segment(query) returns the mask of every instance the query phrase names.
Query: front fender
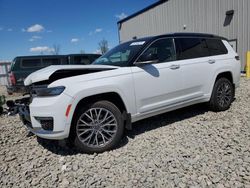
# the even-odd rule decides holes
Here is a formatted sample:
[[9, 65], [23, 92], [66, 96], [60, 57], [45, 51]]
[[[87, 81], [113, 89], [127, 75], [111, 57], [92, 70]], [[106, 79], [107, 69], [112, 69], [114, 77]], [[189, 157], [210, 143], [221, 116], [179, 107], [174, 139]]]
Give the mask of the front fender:
[[[136, 110], [135, 102], [135, 98], [133, 84], [132, 79], [133, 78], [128, 76], [126, 79], [113, 80], [116, 78], [110, 78], [103, 80], [97, 80], [81, 83], [73, 84], [75, 85], [68, 88], [70, 89], [65, 90], [65, 94], [72, 96], [71, 106], [71, 108], [67, 118], [67, 124], [71, 125], [72, 119], [76, 108], [78, 103], [83, 99], [87, 97], [89, 97], [100, 94], [108, 93], [113, 92], [111, 93], [116, 93], [119, 95], [123, 102], [127, 110], [127, 113], [134, 114], [135, 114]], [[68, 129], [68, 133], [70, 129], [70, 127], [69, 126]]]

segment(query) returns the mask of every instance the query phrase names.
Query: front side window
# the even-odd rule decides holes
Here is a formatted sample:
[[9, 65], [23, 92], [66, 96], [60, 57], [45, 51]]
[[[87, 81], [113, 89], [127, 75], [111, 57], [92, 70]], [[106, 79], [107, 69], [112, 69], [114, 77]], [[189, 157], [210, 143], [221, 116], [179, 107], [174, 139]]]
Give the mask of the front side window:
[[206, 42], [206, 40], [201, 38], [176, 38], [175, 40], [177, 48], [177, 59], [180, 60], [190, 59], [204, 57], [209, 56], [209, 53], [208, 48]]
[[167, 38], [165, 39], [160, 39], [152, 43], [148, 49], [142, 54], [138, 60], [138, 62], [148, 61], [152, 61], [156, 63], [159, 63], [172, 61], [176, 60], [176, 54], [174, 45], [173, 40], [172, 38]]

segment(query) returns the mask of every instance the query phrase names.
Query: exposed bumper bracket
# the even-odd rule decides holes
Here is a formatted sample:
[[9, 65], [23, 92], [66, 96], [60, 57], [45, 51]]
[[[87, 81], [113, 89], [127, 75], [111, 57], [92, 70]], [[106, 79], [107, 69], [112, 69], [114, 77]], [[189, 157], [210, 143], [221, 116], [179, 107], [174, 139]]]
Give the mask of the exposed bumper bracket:
[[8, 115], [14, 115], [19, 114], [20, 118], [24, 125], [31, 126], [31, 122], [30, 115], [29, 107], [28, 105], [30, 101], [30, 97], [25, 97], [21, 99], [18, 99], [14, 101], [11, 100], [6, 102], [7, 108], [8, 106]]

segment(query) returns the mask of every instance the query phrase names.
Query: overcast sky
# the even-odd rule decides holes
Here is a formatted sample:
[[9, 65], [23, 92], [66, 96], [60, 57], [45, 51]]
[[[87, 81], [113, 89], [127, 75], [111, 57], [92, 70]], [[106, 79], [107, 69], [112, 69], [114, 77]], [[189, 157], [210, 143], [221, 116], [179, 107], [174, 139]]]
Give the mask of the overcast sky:
[[117, 21], [137, 11], [142, 9], [158, 0], [0, 0], [0, 60], [12, 60], [15, 56], [26, 55], [37, 55], [42, 53], [45, 54], [51, 54], [54, 44], [60, 45], [60, 54], [79, 53], [82, 49], [87, 53], [93, 53], [98, 51], [98, 42], [104, 38], [108, 40], [110, 49], [118, 44], [118, 38]]

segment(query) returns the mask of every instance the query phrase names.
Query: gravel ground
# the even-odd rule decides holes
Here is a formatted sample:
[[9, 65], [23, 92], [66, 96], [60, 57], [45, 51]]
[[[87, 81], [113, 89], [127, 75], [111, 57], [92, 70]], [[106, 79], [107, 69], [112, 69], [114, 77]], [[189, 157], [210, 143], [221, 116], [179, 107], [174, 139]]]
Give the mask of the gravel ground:
[[[0, 187], [32, 187], [36, 186], [44, 187], [133, 187], [250, 187], [250, 80], [242, 78], [241, 85], [236, 94], [236, 99], [228, 111], [216, 113], [208, 111], [203, 105], [197, 105], [180, 110], [168, 113], [135, 123], [133, 131], [127, 132], [119, 147], [112, 151], [94, 155], [81, 154], [69, 149], [60, 142], [39, 139], [35, 136], [30, 136], [17, 117], [9, 117], [5, 115], [0, 118]], [[0, 93], [4, 92], [2, 87]]]

